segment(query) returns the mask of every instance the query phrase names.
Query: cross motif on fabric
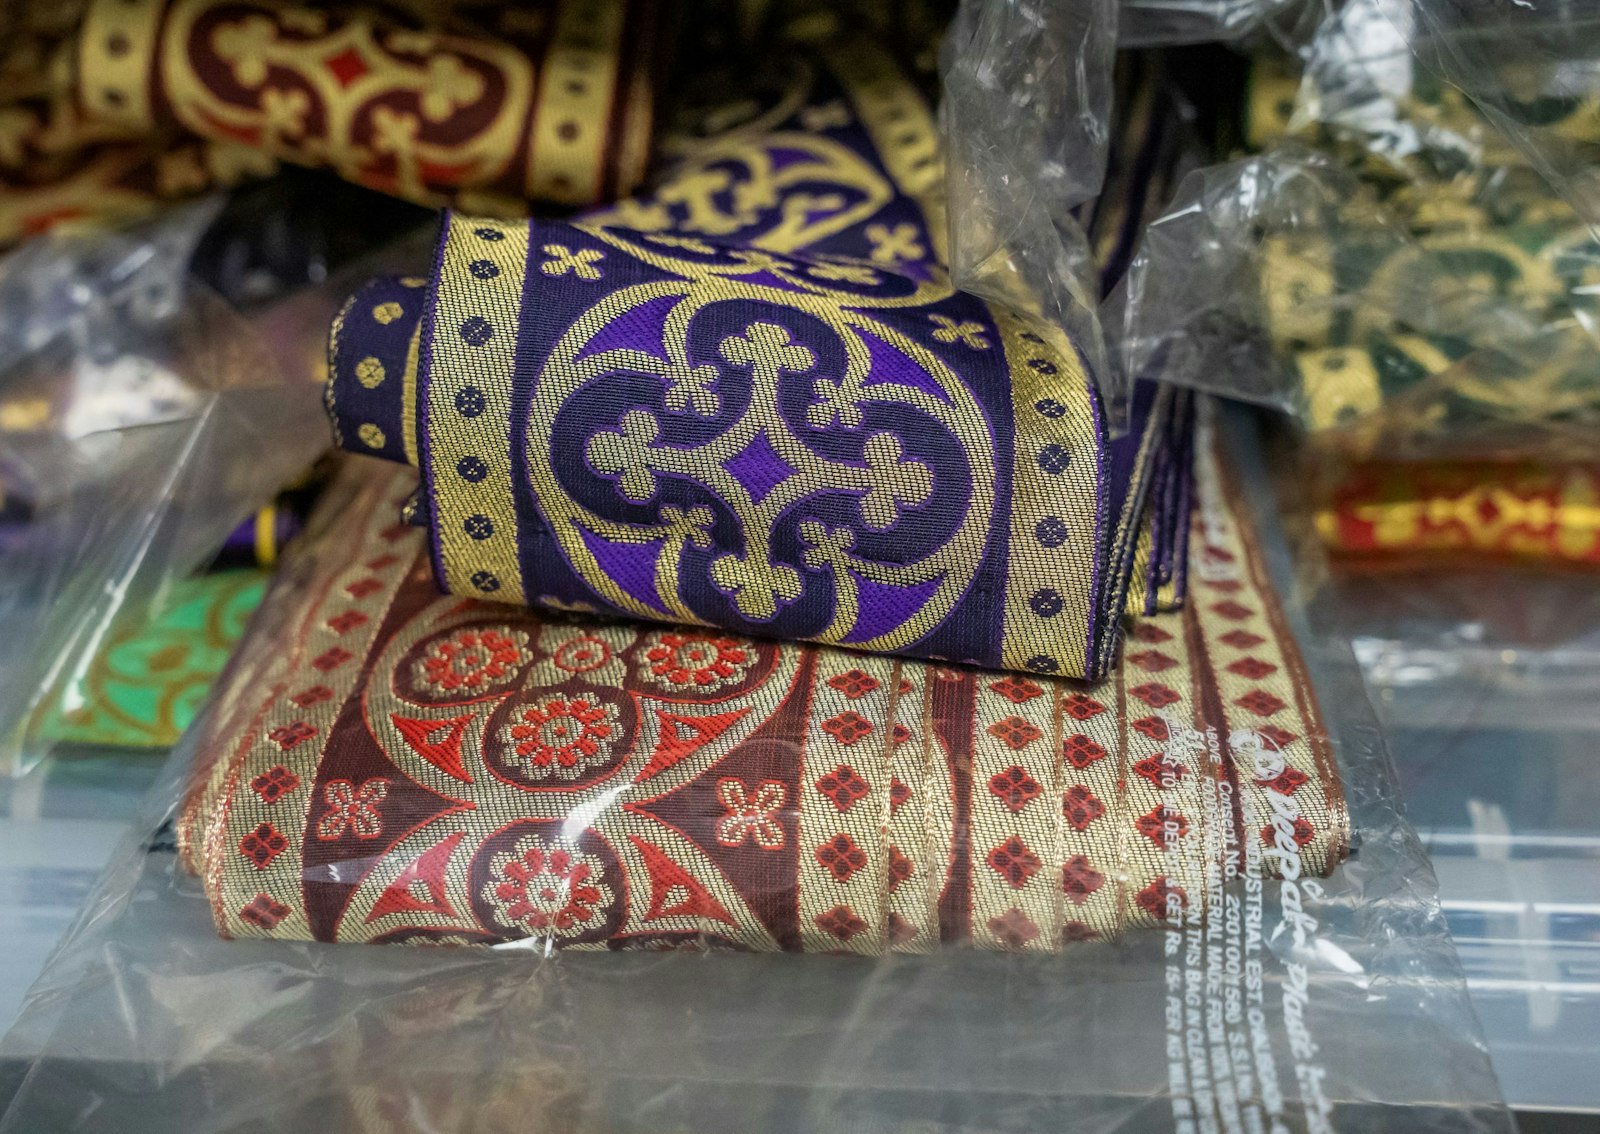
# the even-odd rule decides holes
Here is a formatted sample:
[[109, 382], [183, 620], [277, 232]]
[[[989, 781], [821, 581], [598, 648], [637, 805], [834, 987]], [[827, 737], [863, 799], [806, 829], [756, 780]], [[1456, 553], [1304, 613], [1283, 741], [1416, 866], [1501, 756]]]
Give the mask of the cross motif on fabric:
[[917, 227], [909, 223], [896, 224], [892, 229], [883, 224], [875, 223], [865, 226], [864, 234], [872, 246], [871, 258], [875, 263], [890, 264], [920, 260], [926, 257], [926, 252], [920, 240]]
[[543, 246], [544, 253], [552, 258], [540, 264], [541, 270], [546, 276], [557, 277], [571, 273], [575, 278], [598, 282], [602, 277], [601, 271], [593, 266], [604, 258], [604, 252], [596, 249], [580, 249], [575, 252], [562, 244], [551, 243]]
[[320, 840], [331, 841], [342, 837], [348, 829], [361, 839], [377, 838], [382, 832], [382, 818], [377, 806], [388, 796], [388, 781], [380, 777], [366, 780], [358, 787], [348, 780], [333, 780], [324, 786], [324, 801], [329, 809], [319, 821], [316, 833]]
[[942, 314], [935, 313], [928, 316], [937, 328], [933, 333], [933, 338], [938, 341], [951, 344], [960, 342], [972, 349], [987, 349], [990, 343], [983, 335], [984, 328], [981, 324], [971, 321], [958, 321]]

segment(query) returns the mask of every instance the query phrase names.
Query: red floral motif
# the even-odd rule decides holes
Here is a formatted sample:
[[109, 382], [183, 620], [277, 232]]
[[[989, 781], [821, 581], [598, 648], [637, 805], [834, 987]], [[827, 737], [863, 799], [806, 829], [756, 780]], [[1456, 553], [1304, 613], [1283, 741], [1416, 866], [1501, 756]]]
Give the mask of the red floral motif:
[[263, 822], [244, 836], [239, 843], [239, 851], [259, 870], [264, 870], [277, 856], [285, 851], [289, 845], [288, 841], [270, 822]]
[[1213, 604], [1210, 609], [1217, 614], [1231, 620], [1239, 620], [1253, 616], [1255, 612], [1250, 608], [1230, 599]]
[[815, 782], [817, 789], [830, 799], [840, 812], [846, 812], [869, 793], [871, 785], [850, 766], [842, 764], [832, 771], [825, 774]]
[[1257, 779], [1256, 783], [1265, 788], [1269, 788], [1283, 795], [1291, 795], [1300, 787], [1309, 782], [1309, 777], [1297, 769], [1290, 767], [1285, 767], [1278, 775], [1270, 779]]
[[738, 847], [750, 840], [764, 850], [782, 849], [785, 839], [783, 828], [777, 817], [786, 803], [786, 789], [784, 783], [774, 780], [765, 780], [752, 792], [739, 779], [725, 778], [717, 782], [717, 798], [727, 812], [719, 821], [716, 828], [716, 838], [723, 846]]
[[998, 943], [1009, 949], [1021, 949], [1040, 935], [1040, 930], [1034, 921], [1022, 910], [1014, 907], [1007, 910], [1004, 914], [990, 918], [987, 922], [987, 927]]
[[1271, 743], [1277, 751], [1281, 751], [1288, 745], [1297, 739], [1297, 734], [1273, 724], [1265, 724], [1253, 730], [1261, 737]]
[[1264, 690], [1256, 689], [1236, 699], [1234, 703], [1262, 717], [1270, 716], [1286, 707], [1286, 703], [1280, 699]]
[[[1292, 824], [1293, 841], [1298, 846], [1303, 846], [1311, 842], [1315, 836], [1315, 831], [1311, 823], [1304, 816], [1297, 816]], [[1262, 828], [1261, 834], [1263, 842], [1269, 845], [1276, 845], [1276, 829], [1270, 824]]]
[[919, 933], [919, 929], [896, 912], [891, 912], [888, 917], [888, 931], [891, 942], [901, 944], [915, 939]]
[[898, 722], [893, 725], [891, 732], [891, 747], [897, 747], [907, 740], [911, 738], [912, 734], [910, 730]]
[[618, 731], [618, 715], [614, 705], [584, 697], [566, 698], [557, 695], [513, 711], [510, 724], [501, 729], [501, 738], [515, 755], [517, 762], [527, 774], [534, 776], [554, 774], [567, 779], [576, 778], [587, 767], [605, 762], [611, 756]]
[[902, 677], [898, 683], [897, 690], [900, 695], [906, 695], [911, 694], [914, 690], [914, 684], [908, 679]]
[[265, 893], [258, 893], [249, 903], [239, 910], [239, 918], [264, 930], [271, 930], [292, 912], [290, 907], [275, 900]]
[[1019, 704], [1043, 694], [1043, 689], [1034, 682], [1013, 674], [991, 683], [989, 687], [991, 691]]
[[1165, 850], [1188, 833], [1189, 826], [1187, 820], [1181, 813], [1164, 805], [1158, 805], [1134, 821], [1138, 831], [1153, 842], [1158, 849]]
[[1064, 944], [1098, 939], [1099, 935], [1094, 929], [1079, 921], [1071, 921], [1064, 924], [1061, 935], [1061, 939]]
[[896, 846], [890, 845], [888, 855], [888, 876], [889, 888], [891, 892], [897, 889], [899, 885], [911, 878], [914, 872], [914, 862]]
[[423, 657], [413, 665], [413, 676], [417, 683], [440, 695], [475, 696], [510, 678], [518, 667], [533, 659], [527, 647], [528, 637], [523, 631], [473, 627], [462, 629], [431, 644]]
[[1020, 888], [1043, 867], [1041, 860], [1018, 836], [1013, 835], [991, 849], [986, 859], [987, 863], [1014, 888]]
[[1180, 700], [1180, 695], [1168, 686], [1158, 683], [1153, 682], [1140, 685], [1129, 690], [1130, 694], [1154, 708], [1159, 709], [1175, 703]]
[[748, 643], [731, 638], [687, 631], [668, 631], [651, 635], [644, 657], [649, 673], [658, 683], [677, 689], [716, 690], [742, 681], [754, 662], [755, 656]]
[[610, 646], [602, 639], [593, 635], [585, 634], [561, 643], [555, 650], [551, 658], [553, 665], [565, 672], [579, 674], [591, 672], [605, 665], [612, 657]]
[[1104, 884], [1104, 875], [1093, 868], [1090, 858], [1080, 854], [1072, 857], [1063, 864], [1062, 889], [1067, 898], [1077, 905], [1081, 905]]
[[1247, 657], [1237, 660], [1225, 667], [1227, 671], [1252, 680], [1259, 679], [1277, 671], [1278, 666], [1253, 657]]
[[832, 735], [842, 746], [849, 747], [873, 731], [873, 724], [854, 710], [848, 710], [823, 722], [822, 728]]
[[1159, 717], [1149, 716], [1135, 720], [1130, 726], [1136, 731], [1153, 740], [1160, 741], [1166, 741], [1171, 736], [1167, 723]]
[[1219, 640], [1225, 644], [1241, 650], [1251, 649], [1263, 643], [1266, 639], [1254, 633], [1241, 629], [1235, 629], [1220, 636]]
[[1131, 631], [1131, 635], [1141, 641], [1148, 643], [1157, 644], [1170, 641], [1174, 635], [1150, 622], [1140, 621], [1135, 624]]
[[1205, 580], [1206, 585], [1216, 592], [1227, 594], [1236, 593], [1243, 589], [1243, 585], [1239, 580], [1225, 579]]
[[817, 861], [840, 882], [845, 882], [856, 871], [867, 865], [867, 856], [848, 833], [840, 833], [821, 846], [816, 852]]
[[1063, 699], [1061, 709], [1078, 721], [1085, 721], [1105, 711], [1105, 706], [1098, 701], [1078, 692], [1074, 692]]
[[1163, 876], [1157, 878], [1135, 895], [1135, 902], [1139, 907], [1152, 916], [1163, 920], [1180, 915], [1187, 902], [1187, 895], [1184, 889]]
[[1084, 734], [1075, 734], [1063, 739], [1063, 752], [1065, 759], [1077, 769], [1082, 770], [1097, 761], [1106, 757], [1107, 753], [1104, 747]]
[[354, 657], [351, 652], [341, 647], [333, 647], [314, 658], [310, 664], [319, 671], [328, 672], [338, 667]]
[[286, 725], [278, 726], [268, 731], [267, 736], [283, 750], [287, 751], [316, 736], [317, 730], [307, 722], [298, 720]]
[[293, 791], [300, 784], [300, 778], [285, 766], [277, 765], [261, 773], [252, 779], [250, 786], [267, 805], [275, 804], [281, 797]]
[[867, 923], [859, 917], [846, 905], [839, 905], [815, 917], [814, 924], [822, 931], [831, 935], [843, 943], [868, 929]]
[[1019, 750], [1042, 736], [1044, 732], [1024, 719], [1013, 715], [1002, 719], [989, 726], [987, 732], [1004, 743], [1013, 750]]
[[1085, 786], [1080, 784], [1071, 786], [1063, 795], [1063, 814], [1068, 823], [1077, 831], [1084, 831], [1091, 824], [1106, 813], [1106, 805]]
[[328, 782], [324, 788], [324, 800], [328, 809], [318, 823], [316, 834], [320, 840], [331, 841], [342, 837], [347, 829], [363, 840], [378, 837], [382, 832], [382, 818], [378, 806], [387, 796], [388, 782], [381, 777], [365, 780], [358, 788], [349, 780], [339, 779]]
[[1179, 664], [1177, 660], [1157, 650], [1147, 650], [1126, 654], [1126, 660], [1149, 672], [1160, 672]]
[[1014, 813], [1019, 812], [1030, 802], [1042, 794], [1044, 788], [1021, 766], [1014, 765], [990, 777], [987, 788], [1007, 809]]
[[397, 556], [390, 554], [384, 554], [369, 561], [364, 565], [368, 571], [381, 571], [393, 565], [399, 561]]
[[333, 690], [323, 685], [316, 685], [290, 697], [289, 700], [298, 707], [305, 708], [330, 700], [335, 696]]
[[341, 635], [362, 625], [369, 621], [368, 616], [360, 611], [349, 610], [327, 619], [326, 626]]
[[897, 777], [892, 777], [890, 787], [890, 811], [892, 815], [906, 802], [911, 798], [912, 792], [911, 788]]
[[827, 684], [849, 699], [856, 699], [876, 689], [880, 683], [876, 678], [859, 669], [852, 669], [843, 673], [837, 674], [827, 680]]
[[1185, 767], [1176, 761], [1168, 759], [1164, 753], [1157, 753], [1140, 760], [1133, 765], [1133, 771], [1145, 779], [1159, 790], [1167, 790], [1177, 785], [1186, 771]]
[[533, 936], [569, 937], [581, 934], [612, 900], [611, 888], [601, 880], [598, 861], [571, 848], [549, 845], [537, 833], [520, 838], [511, 852], [498, 854], [491, 859], [490, 878], [482, 890], [483, 899], [494, 907], [496, 921], [509, 929], [523, 929]]

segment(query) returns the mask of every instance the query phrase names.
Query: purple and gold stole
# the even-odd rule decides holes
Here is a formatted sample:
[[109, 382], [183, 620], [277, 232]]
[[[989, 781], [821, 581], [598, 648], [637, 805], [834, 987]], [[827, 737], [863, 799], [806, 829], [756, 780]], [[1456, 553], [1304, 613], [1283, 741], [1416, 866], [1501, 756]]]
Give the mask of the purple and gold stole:
[[510, 603], [585, 610], [1044, 674], [1098, 678], [1112, 664], [1125, 604], [1152, 611], [1177, 597], [1187, 502], [1187, 397], [1142, 387], [1129, 435], [1111, 438], [1094, 384], [1073, 344], [1055, 327], [954, 289], [944, 268], [942, 169], [933, 120], [921, 98], [873, 51], [856, 46], [836, 52], [765, 114], [732, 133], [699, 143], [651, 197], [625, 201], [573, 224], [447, 216], [431, 278], [377, 280], [352, 299], [332, 331], [329, 406], [341, 447], [418, 466], [423, 480], [411, 517], [428, 528], [436, 581], [444, 591]]

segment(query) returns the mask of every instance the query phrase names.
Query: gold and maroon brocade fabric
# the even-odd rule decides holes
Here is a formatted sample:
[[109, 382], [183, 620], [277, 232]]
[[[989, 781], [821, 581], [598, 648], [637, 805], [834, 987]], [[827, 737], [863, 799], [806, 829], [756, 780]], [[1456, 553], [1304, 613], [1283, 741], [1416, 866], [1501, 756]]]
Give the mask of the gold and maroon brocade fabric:
[[649, 57], [654, 36], [654, 5], [623, 0], [582, 0], [503, 8], [468, 4], [415, 5], [415, 18], [352, 8], [327, 9], [261, 0], [92, 0], [80, 35], [79, 98], [90, 116], [137, 133], [172, 125], [204, 138], [243, 144], [300, 164], [329, 167], [357, 183], [431, 205], [458, 198], [480, 209], [521, 211], [519, 203], [535, 199], [570, 205], [594, 203], [625, 191], [642, 176], [650, 128]]
[[283, 571], [219, 690], [179, 829], [186, 862], [202, 877], [219, 931], [228, 937], [487, 944], [520, 939], [573, 948], [703, 946], [873, 954], [926, 951], [941, 943], [1039, 952], [1152, 924], [1206, 895], [1206, 867], [1246, 858], [1204, 801], [1233, 810], [1231, 827], [1270, 864], [1296, 851], [1306, 872], [1326, 873], [1344, 856], [1349, 828], [1331, 751], [1297, 653], [1219, 468], [1203, 461], [1193, 549], [1196, 577], [1188, 609], [1137, 621], [1120, 669], [1096, 685], [727, 636], [714, 630], [570, 621], [436, 593], [418, 529], [394, 523], [395, 508], [417, 485], [412, 471], [373, 464], [346, 476]]
[[133, 135], [116, 124], [97, 121], [84, 113], [77, 99], [77, 31], [83, 12], [73, 5], [18, 4], [0, 28], [0, 247], [65, 223], [129, 219], [147, 212], [161, 202], [272, 173], [276, 165], [271, 157], [238, 145], [190, 137], [172, 129]]
[[1370, 462], [1353, 465], [1326, 486], [1315, 518], [1323, 542], [1336, 553], [1370, 560], [1409, 562], [1419, 556], [1455, 555], [1502, 557], [1572, 564], [1600, 565], [1600, 465], [1526, 462]]
[[426, 204], [454, 201], [488, 213], [521, 213], [530, 199], [575, 206], [611, 200], [641, 179], [651, 150], [658, 6], [641, 0], [569, 0], [514, 7], [469, 3], [421, 3], [328, 9], [263, 0], [89, 0], [80, 16], [23, 20], [0, 53], [0, 239], [13, 240], [65, 219], [130, 215], [166, 199], [272, 172], [276, 159], [331, 169], [350, 181]]

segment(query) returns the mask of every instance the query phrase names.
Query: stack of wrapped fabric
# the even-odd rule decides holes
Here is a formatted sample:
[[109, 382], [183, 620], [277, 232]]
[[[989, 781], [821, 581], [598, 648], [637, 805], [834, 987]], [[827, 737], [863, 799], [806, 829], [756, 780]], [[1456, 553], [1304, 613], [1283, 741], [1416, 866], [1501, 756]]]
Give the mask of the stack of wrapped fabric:
[[1461, 28], [1413, 26], [1390, 0], [1359, 0], [1325, 22], [1306, 52], [1304, 74], [1297, 77], [1276, 60], [1257, 67], [1246, 133], [1269, 156], [1311, 145], [1328, 181], [1350, 190], [1306, 207], [1261, 244], [1260, 282], [1265, 331], [1294, 375], [1295, 405], [1311, 434], [1316, 528], [1329, 548], [1370, 566], [1399, 567], [1448, 556], [1460, 561], [1495, 558], [1581, 567], [1599, 561], [1595, 428], [1600, 422], [1600, 352], [1596, 351], [1594, 288], [1600, 248], [1587, 218], [1548, 183], [1525, 134], [1553, 134], [1592, 164], [1600, 149], [1587, 40], [1558, 37], [1561, 14], [1533, 18], [1540, 50], [1561, 56], [1535, 68], [1526, 62], [1528, 35], [1507, 37], [1496, 59], [1496, 84], [1513, 100], [1496, 109], [1437, 79], [1427, 64], [1429, 41], [1483, 36], [1470, 18]]
[[332, 329], [327, 404], [339, 446], [355, 454], [278, 575], [217, 691], [178, 831], [185, 860], [203, 881], [218, 929], [229, 937], [564, 947], [924, 952], [942, 943], [1043, 952], [1181, 918], [1226, 870], [1330, 872], [1352, 840], [1332, 746], [1232, 472], [1189, 394], [1141, 383], [1127, 433], [1113, 437], [1080, 351], [1049, 322], [954, 289], [945, 268], [941, 154], [931, 111], [891, 59], [858, 37], [792, 57], [771, 98], [723, 107], [646, 193], [561, 222], [447, 213], [430, 274], [377, 279], [351, 297]]

